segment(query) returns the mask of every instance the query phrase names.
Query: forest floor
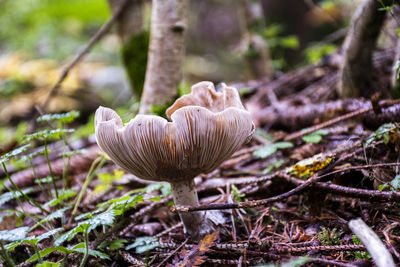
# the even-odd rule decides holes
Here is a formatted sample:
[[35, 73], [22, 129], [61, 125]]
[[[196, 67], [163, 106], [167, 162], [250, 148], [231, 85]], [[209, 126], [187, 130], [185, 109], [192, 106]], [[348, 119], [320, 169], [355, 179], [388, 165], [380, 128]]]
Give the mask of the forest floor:
[[[360, 218], [379, 236], [396, 263], [400, 265], [400, 205], [400, 161], [400, 102], [389, 98], [385, 91], [389, 86], [393, 51], [381, 51], [374, 55], [375, 74], [373, 87], [382, 89], [382, 94], [368, 99], [337, 99], [339, 55], [328, 56], [322, 63], [281, 75], [272, 80], [253, 81], [233, 85], [239, 89], [247, 108], [252, 114], [257, 130], [251, 143], [237, 152], [212, 173], [201, 175], [195, 179], [202, 210], [220, 210], [226, 221], [217, 227], [218, 231], [207, 236], [199, 242], [193, 242], [185, 236], [177, 213], [171, 210], [172, 199], [169, 185], [165, 183], [148, 183], [124, 172], [102, 155], [92, 136], [73, 141], [67, 138], [68, 132], [65, 126], [75, 118], [76, 114], [41, 117], [48, 130], [38, 131], [24, 138], [37, 145], [12, 150], [16, 144], [12, 144], [0, 160], [4, 168], [0, 173], [6, 180], [0, 200], [0, 240], [3, 265], [34, 266], [39, 262], [54, 262], [38, 266], [196, 266], [265, 266], [269, 264], [293, 266], [372, 266], [374, 262], [364, 245], [348, 226], [351, 220]], [[24, 161], [29, 168], [21, 170], [11, 163]]]

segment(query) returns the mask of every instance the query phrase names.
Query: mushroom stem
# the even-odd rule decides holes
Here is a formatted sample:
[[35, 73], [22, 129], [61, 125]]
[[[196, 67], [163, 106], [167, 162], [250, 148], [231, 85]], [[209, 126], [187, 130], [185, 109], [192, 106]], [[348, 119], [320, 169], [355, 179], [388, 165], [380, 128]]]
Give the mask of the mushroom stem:
[[[213, 230], [212, 223], [207, 219], [205, 211], [194, 211], [196, 212], [184, 213], [178, 213], [184, 226], [184, 232], [190, 236], [195, 239], [199, 239], [206, 234], [210, 233]], [[182, 180], [178, 182], [171, 183], [171, 187], [174, 201], [176, 205], [184, 205], [195, 206], [199, 205], [198, 197], [197, 192], [195, 186], [194, 179], [189, 179], [185, 180]]]

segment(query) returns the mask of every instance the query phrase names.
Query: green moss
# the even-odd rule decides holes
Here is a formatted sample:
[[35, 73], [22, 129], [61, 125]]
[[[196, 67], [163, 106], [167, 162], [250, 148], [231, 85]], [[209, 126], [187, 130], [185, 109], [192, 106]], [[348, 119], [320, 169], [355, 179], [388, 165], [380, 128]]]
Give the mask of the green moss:
[[122, 60], [126, 70], [134, 95], [139, 99], [142, 93], [145, 77], [146, 68], [147, 64], [147, 59], [149, 40], [149, 31], [144, 31], [136, 35], [132, 36], [131, 40], [122, 46], [121, 52]]

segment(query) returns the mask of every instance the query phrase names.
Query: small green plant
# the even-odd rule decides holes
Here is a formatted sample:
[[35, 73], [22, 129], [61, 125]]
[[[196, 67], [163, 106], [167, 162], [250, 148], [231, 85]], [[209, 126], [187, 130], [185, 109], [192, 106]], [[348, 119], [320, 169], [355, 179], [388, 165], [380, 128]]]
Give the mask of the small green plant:
[[245, 201], [244, 196], [245, 198], [245, 194], [244, 193], [240, 193], [238, 189], [235, 185], [232, 184], [231, 187], [231, 193], [233, 196], [233, 201], [236, 202], [240, 202]]
[[[77, 191], [66, 187], [64, 182], [61, 190], [57, 188], [55, 183], [56, 177], [53, 172], [49, 156], [51, 152], [48, 148], [48, 143], [53, 140], [61, 140], [64, 145], [63, 150], [58, 156], [63, 158], [63, 173], [66, 177], [69, 166], [69, 159], [75, 155], [84, 153], [86, 150], [67, 150], [67, 134], [73, 132], [73, 129], [66, 129], [64, 124], [72, 122], [80, 113], [72, 111], [67, 113], [46, 115], [39, 117], [38, 122], [60, 126], [56, 129], [44, 129], [24, 136], [24, 140], [29, 143], [15, 149], [1, 156], [0, 163], [3, 168], [6, 177], [12, 186], [2, 185], [10, 191], [0, 195], [0, 206], [15, 199], [20, 207], [20, 210], [10, 208], [4, 211], [2, 217], [16, 214], [20, 223], [25, 216], [30, 218], [35, 223], [30, 227], [22, 227], [0, 232], [0, 256], [7, 266], [14, 266], [18, 260], [12, 257], [13, 250], [22, 244], [30, 244], [34, 253], [25, 263], [38, 261], [38, 266], [63, 266], [68, 255], [72, 253], [78, 253], [83, 254], [81, 266], [86, 264], [89, 255], [105, 259], [109, 259], [108, 255], [96, 250], [89, 249], [89, 234], [100, 226], [108, 227], [114, 224], [116, 217], [121, 215], [128, 209], [133, 207], [139, 202], [143, 201], [143, 196], [139, 195], [135, 196], [125, 195], [123, 199], [114, 199], [110, 202], [102, 204], [94, 211], [75, 217], [76, 226], [63, 234], [64, 228], [59, 226], [59, 220], [64, 226], [66, 214], [73, 210], [69, 216], [72, 220], [89, 183], [106, 161], [106, 157], [99, 157], [93, 163], [86, 178], [85, 183], [75, 200], [75, 205], [67, 200], [77, 196]], [[50, 183], [54, 186], [49, 192], [47, 201], [43, 203], [36, 202], [29, 195], [33, 192], [32, 188], [20, 189], [14, 182], [7, 170], [7, 166], [12, 160], [27, 163], [32, 168], [35, 178], [35, 182], [45, 191], [44, 185]], [[33, 163], [33, 159], [40, 156], [45, 156], [49, 169], [50, 177], [38, 177]], [[46, 262], [42, 259], [47, 255], [56, 251], [65, 255], [62, 263]], [[31, 214], [24, 210], [23, 200], [42, 211], [42, 214]], [[72, 242], [78, 234], [83, 242], [66, 247], [62, 244], [67, 240]], [[46, 239], [45, 245], [49, 243], [55, 245], [39, 250], [39, 244]], [[44, 229], [46, 231], [40, 235], [32, 235], [32, 230]], [[115, 248], [122, 244], [116, 242], [111, 246]], [[34, 148], [34, 144], [43, 144], [43, 147]]]
[[382, 191], [388, 190], [395, 191], [393, 192], [399, 191], [400, 187], [400, 175], [396, 175], [390, 183], [384, 183], [379, 185], [377, 189], [377, 190]]
[[326, 130], [318, 130], [316, 131], [315, 131], [310, 134], [303, 136], [302, 139], [304, 142], [311, 143], [318, 143], [322, 140], [322, 136], [327, 135], [329, 132]]
[[280, 149], [284, 149], [293, 147], [293, 144], [289, 142], [278, 142], [270, 145], [264, 146], [253, 152], [253, 156], [257, 157], [258, 158], [265, 158], [275, 153]]
[[298, 38], [294, 35], [284, 35], [285, 27], [281, 24], [276, 23], [268, 24], [268, 27], [260, 29], [260, 33], [263, 38], [267, 41], [270, 52], [272, 56], [272, 64], [274, 69], [283, 70], [290, 68], [287, 63], [284, 59], [284, 55], [285, 51], [290, 50], [297, 50], [300, 45]]
[[[371, 258], [370, 254], [366, 251], [355, 251], [353, 252], [349, 252], [349, 254], [352, 254], [355, 258], [356, 260], [361, 259], [371, 259]], [[362, 243], [359, 238], [355, 235], [352, 235], [352, 240], [355, 245], [361, 245]]]
[[314, 43], [305, 49], [304, 53], [308, 62], [313, 64], [318, 62], [326, 55], [332, 54], [336, 49], [336, 46], [332, 44], [316, 43]]
[[274, 169], [280, 168], [284, 163], [284, 160], [280, 159], [282, 160], [278, 160], [273, 162], [269, 165], [268, 166], [268, 167], [263, 170], [263, 174], [267, 174], [271, 172]]
[[321, 229], [321, 232], [317, 233], [316, 236], [319, 241], [321, 245], [327, 245], [325, 246], [334, 245], [339, 245], [341, 242], [341, 233], [338, 233], [336, 228], [331, 229], [323, 227]]
[[131, 244], [126, 247], [126, 250], [129, 250], [135, 248], [136, 253], [141, 254], [149, 251], [160, 246], [160, 245], [158, 242], [157, 238], [153, 237], [138, 237], [140, 238], [136, 238], [135, 242]]
[[396, 123], [388, 123], [381, 125], [376, 131], [369, 136], [364, 144], [364, 148], [378, 141], [383, 141], [384, 144], [393, 143], [398, 142], [400, 136], [399, 125]]

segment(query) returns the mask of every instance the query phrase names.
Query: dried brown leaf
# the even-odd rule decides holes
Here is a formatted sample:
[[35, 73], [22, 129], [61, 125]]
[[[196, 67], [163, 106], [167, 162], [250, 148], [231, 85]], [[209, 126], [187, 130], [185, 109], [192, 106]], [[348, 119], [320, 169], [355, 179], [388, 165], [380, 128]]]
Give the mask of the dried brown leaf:
[[210, 249], [214, 244], [218, 237], [219, 233], [218, 232], [214, 232], [208, 235], [207, 235], [201, 240], [199, 245], [195, 246], [189, 251], [188, 251], [184, 249], [181, 251], [180, 255], [183, 259], [182, 261], [175, 263], [175, 266], [180, 267], [194, 267], [199, 266], [203, 263], [204, 263], [206, 259], [203, 255], [210, 250]]

